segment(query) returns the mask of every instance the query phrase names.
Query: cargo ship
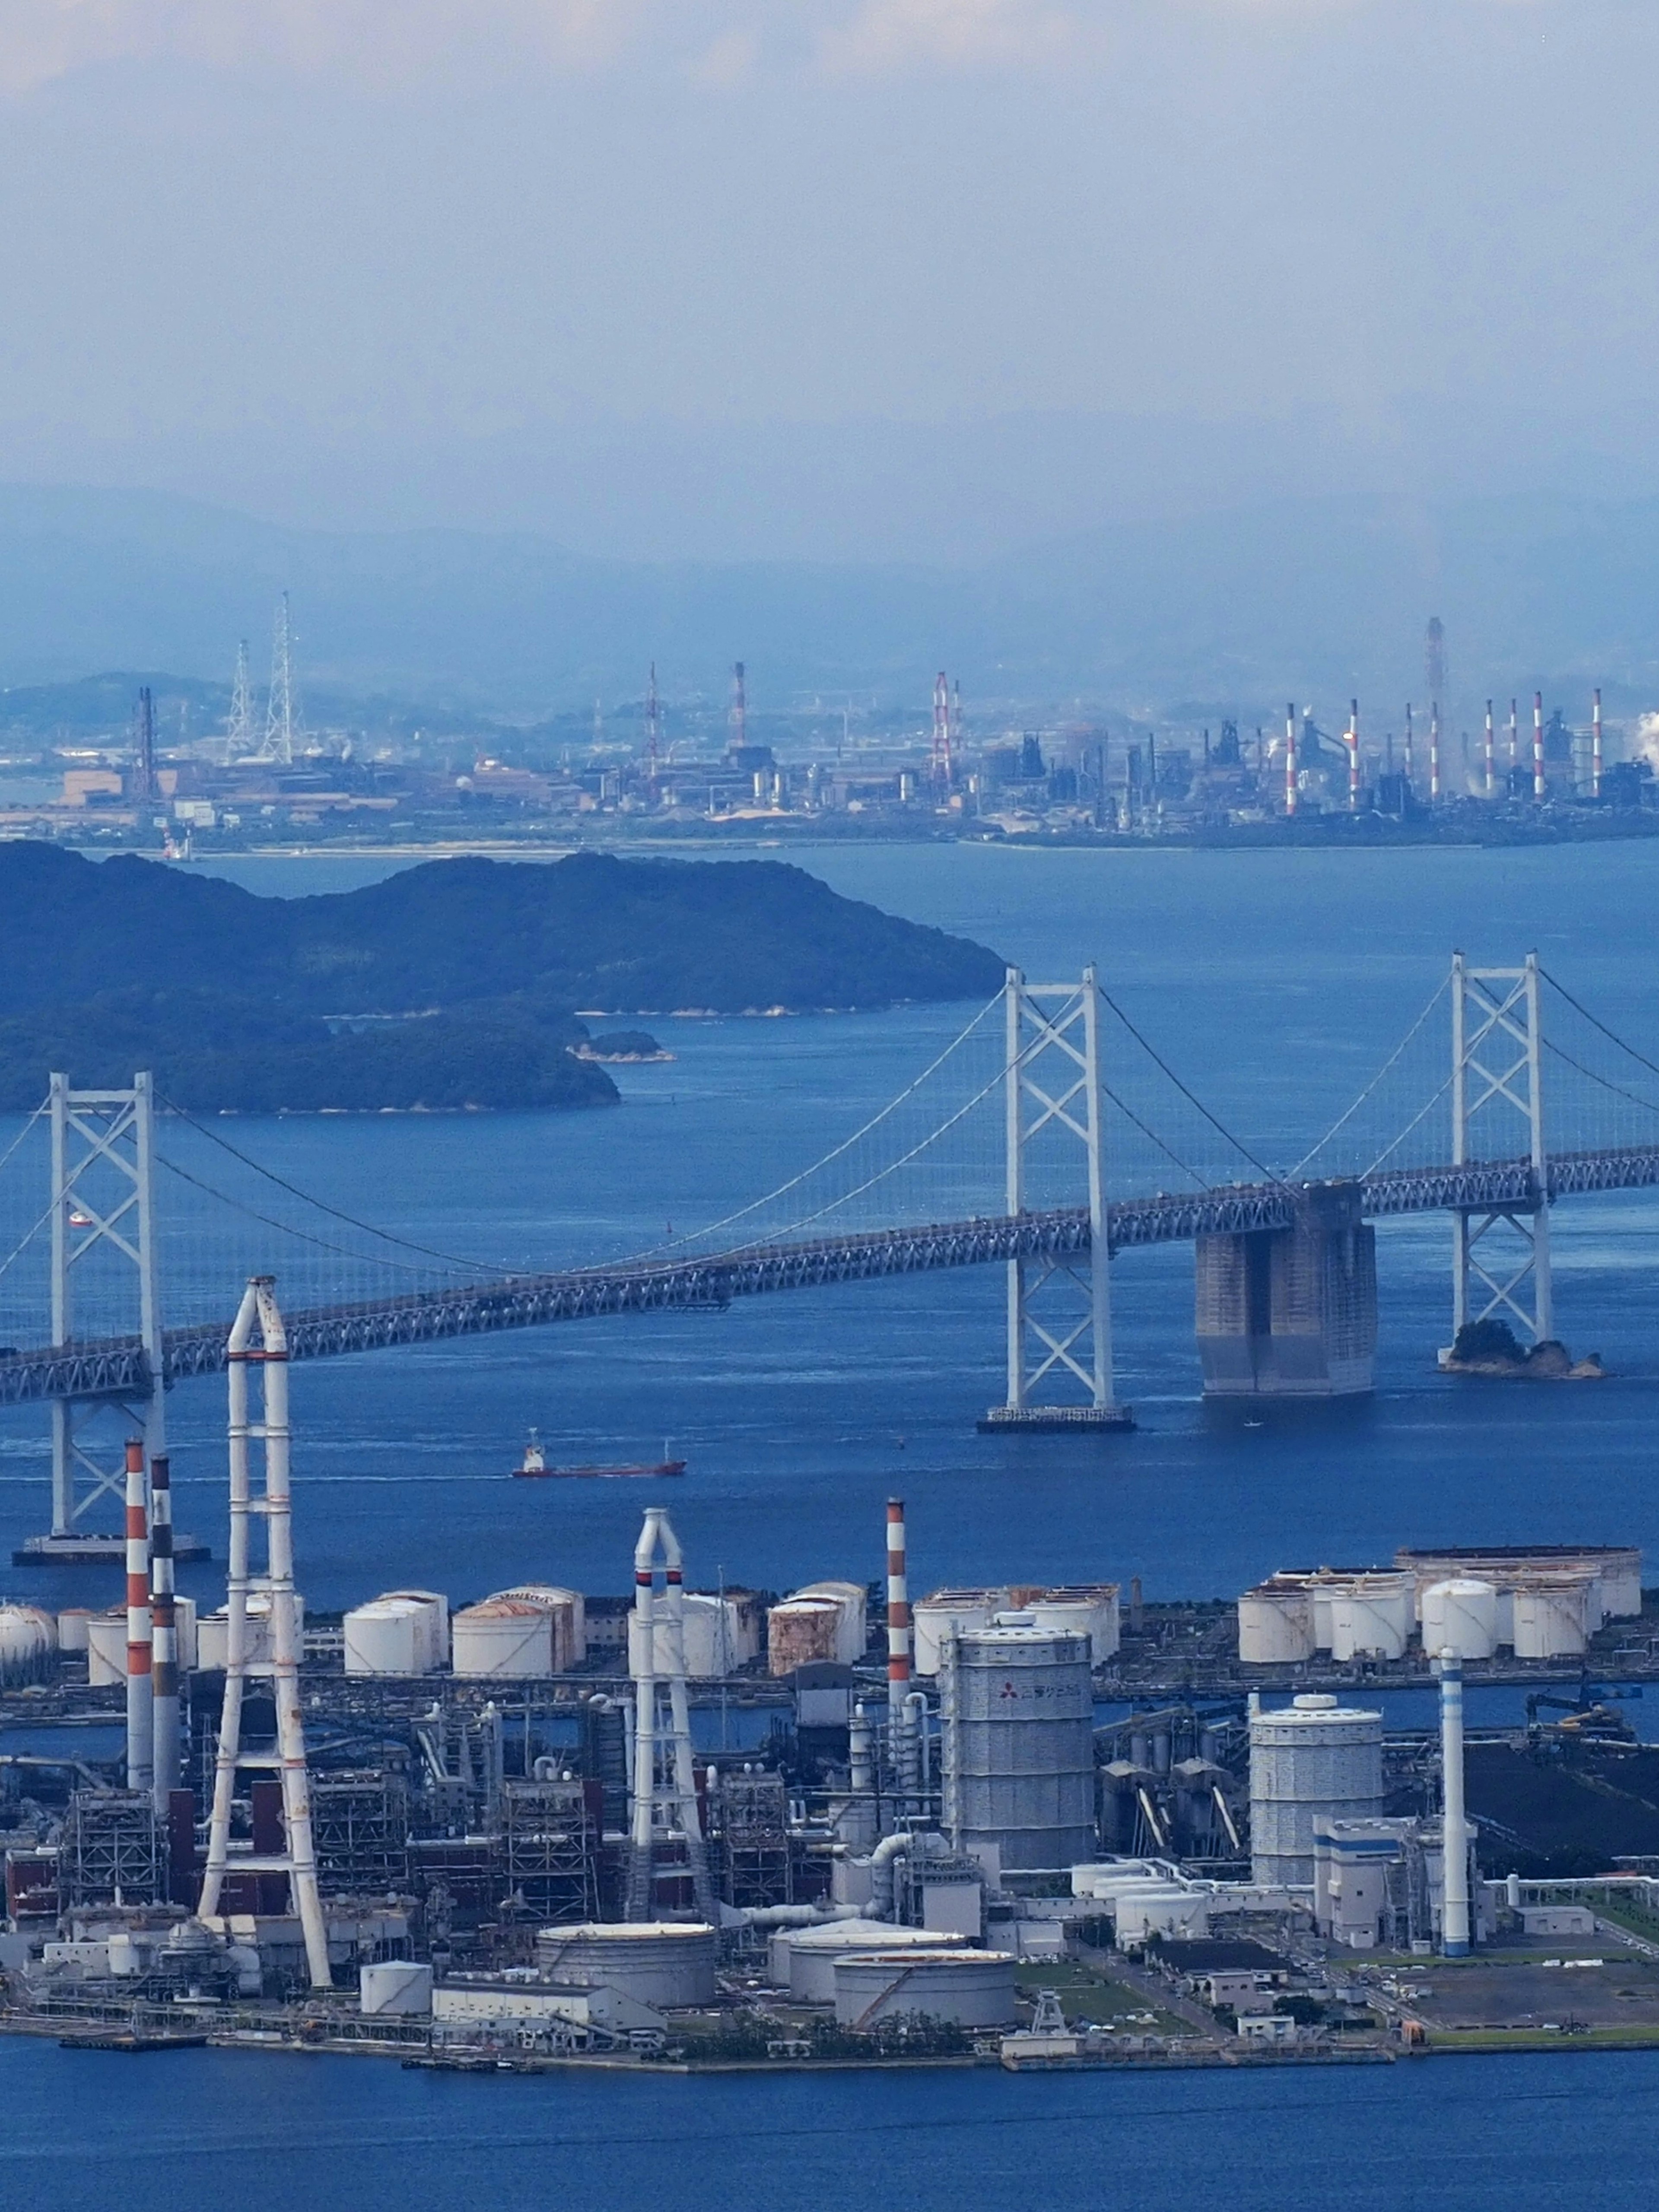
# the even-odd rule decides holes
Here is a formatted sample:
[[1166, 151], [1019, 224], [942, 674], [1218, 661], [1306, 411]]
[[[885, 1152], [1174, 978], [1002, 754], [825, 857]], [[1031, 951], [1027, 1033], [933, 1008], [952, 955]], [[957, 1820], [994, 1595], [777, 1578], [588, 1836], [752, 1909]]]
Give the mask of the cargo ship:
[[623, 1463], [568, 1466], [549, 1466], [537, 1431], [532, 1430], [520, 1464], [512, 1471], [513, 1479], [643, 1479], [678, 1477], [684, 1474], [686, 1463], [684, 1460], [665, 1457], [656, 1463]]

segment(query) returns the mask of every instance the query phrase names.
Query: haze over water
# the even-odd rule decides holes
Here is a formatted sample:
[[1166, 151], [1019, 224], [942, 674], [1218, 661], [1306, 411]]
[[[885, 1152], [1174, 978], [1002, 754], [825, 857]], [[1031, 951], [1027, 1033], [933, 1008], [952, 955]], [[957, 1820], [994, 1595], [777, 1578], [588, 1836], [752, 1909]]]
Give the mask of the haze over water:
[[[741, 1302], [722, 1315], [613, 1319], [302, 1365], [295, 1373], [298, 1549], [307, 1601], [321, 1610], [413, 1582], [465, 1599], [528, 1576], [621, 1591], [644, 1497], [669, 1496], [694, 1580], [784, 1588], [823, 1575], [879, 1573], [882, 1500], [896, 1489], [908, 1499], [915, 1583], [1141, 1576], [1148, 1596], [1228, 1595], [1276, 1565], [1385, 1559], [1401, 1542], [1636, 1540], [1659, 1557], [1650, 1425], [1659, 1395], [1659, 1198], [1641, 1194], [1565, 1204], [1555, 1212], [1557, 1327], [1576, 1352], [1600, 1350], [1616, 1379], [1588, 1387], [1477, 1386], [1438, 1376], [1433, 1355], [1449, 1334], [1449, 1226], [1437, 1216], [1381, 1224], [1379, 1391], [1364, 1407], [1283, 1413], [1251, 1430], [1200, 1407], [1188, 1246], [1124, 1255], [1114, 1267], [1120, 1395], [1138, 1409], [1138, 1434], [1099, 1440], [981, 1438], [973, 1420], [1001, 1391], [1001, 1271], [973, 1269]], [[1351, 1101], [1425, 1004], [1454, 946], [1496, 963], [1529, 951], [1618, 1031], [1659, 1059], [1659, 1000], [1650, 981], [1651, 849], [1632, 846], [1333, 854], [1032, 852], [970, 847], [818, 848], [802, 857], [840, 890], [985, 941], [1037, 978], [1075, 976], [1085, 959], [1179, 1073], [1267, 1161], [1290, 1162]], [[901, 1089], [963, 1024], [963, 1009], [931, 1006], [860, 1017], [653, 1023], [678, 1056], [670, 1066], [617, 1068], [623, 1108], [589, 1115], [247, 1120], [224, 1125], [250, 1152], [361, 1216], [462, 1254], [600, 1257], [720, 1218], [809, 1163]], [[179, 1517], [223, 1552], [222, 1383], [184, 1384], [169, 1401]], [[0, 1424], [0, 1541], [6, 1548], [46, 1522], [45, 1419], [24, 1407]], [[532, 1423], [562, 1462], [684, 1454], [690, 1474], [673, 1487], [507, 1481]], [[320, 858], [223, 863], [223, 872], [264, 892], [346, 889], [390, 864]], [[114, 1577], [40, 1582], [49, 1603], [114, 1598]], [[204, 1597], [222, 1590], [217, 1566], [185, 1574]]]

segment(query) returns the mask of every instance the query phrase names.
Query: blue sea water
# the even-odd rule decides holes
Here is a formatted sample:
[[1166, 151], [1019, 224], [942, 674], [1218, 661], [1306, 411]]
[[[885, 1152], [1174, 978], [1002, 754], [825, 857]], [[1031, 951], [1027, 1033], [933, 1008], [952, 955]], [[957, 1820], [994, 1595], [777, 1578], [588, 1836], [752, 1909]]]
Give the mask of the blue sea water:
[[[631, 1485], [519, 1486], [502, 1479], [532, 1422], [566, 1458], [654, 1452], [667, 1436], [691, 1463], [672, 1502], [694, 1581], [769, 1584], [882, 1571], [882, 1501], [896, 1488], [908, 1499], [913, 1582], [1141, 1576], [1149, 1596], [1228, 1594], [1275, 1565], [1387, 1558], [1400, 1543], [1619, 1540], [1659, 1549], [1659, 1200], [1636, 1194], [1559, 1210], [1558, 1324], [1577, 1348], [1600, 1348], [1618, 1379], [1583, 1390], [1469, 1389], [1433, 1371], [1449, 1310], [1447, 1230], [1434, 1219], [1385, 1225], [1379, 1241], [1383, 1340], [1376, 1401], [1358, 1411], [1240, 1429], [1199, 1406], [1188, 1251], [1127, 1255], [1115, 1269], [1121, 1389], [1142, 1421], [1135, 1436], [1089, 1443], [976, 1437], [973, 1419], [1000, 1391], [1001, 1282], [988, 1270], [775, 1297], [715, 1316], [611, 1321], [296, 1368], [296, 1535], [303, 1586], [316, 1607], [418, 1582], [465, 1597], [527, 1577], [623, 1589], [641, 1499]], [[1566, 2054], [1324, 2071], [1027, 2080], [978, 2075], [460, 2080], [353, 2059], [202, 2052], [141, 2060], [0, 2039], [0, 2200], [44, 2212], [118, 2197], [128, 2212], [256, 2194], [271, 2212], [330, 2206], [757, 2202], [978, 2212], [1027, 2200], [1063, 2212], [1122, 2205], [1502, 2212], [1593, 2197], [1613, 2209], [1650, 2203], [1659, 2069], [1647, 2056]], [[1340, 1110], [1420, 1010], [1454, 946], [1498, 962], [1531, 950], [1612, 1024], [1659, 1059], [1651, 847], [1341, 855], [1038, 853], [969, 848], [821, 849], [807, 857], [838, 890], [984, 940], [1035, 974], [1073, 975], [1090, 958], [1138, 1025], [1265, 1158], [1289, 1159]], [[730, 1210], [807, 1162], [905, 1083], [961, 1020], [959, 1009], [914, 1009], [864, 1018], [665, 1024], [673, 1065], [617, 1070], [625, 1104], [611, 1115], [239, 1122], [236, 1139], [302, 1186], [445, 1249], [526, 1257], [614, 1249]], [[221, 1386], [183, 1385], [170, 1407], [180, 1517], [223, 1550]], [[30, 1408], [0, 1418], [0, 1550], [46, 1522], [45, 1422]], [[222, 872], [270, 893], [346, 888], [387, 865], [320, 858], [227, 863]], [[48, 1603], [112, 1601], [114, 1571], [30, 1583]], [[216, 1600], [217, 1568], [195, 1568], [184, 1584]]]

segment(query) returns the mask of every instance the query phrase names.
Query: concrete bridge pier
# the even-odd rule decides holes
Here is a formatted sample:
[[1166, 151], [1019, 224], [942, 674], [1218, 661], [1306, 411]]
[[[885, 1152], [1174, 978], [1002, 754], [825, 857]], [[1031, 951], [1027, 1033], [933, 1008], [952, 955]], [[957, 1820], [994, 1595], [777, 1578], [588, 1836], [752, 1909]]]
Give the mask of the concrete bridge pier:
[[1330, 1398], [1363, 1395], [1373, 1390], [1376, 1328], [1375, 1233], [1361, 1217], [1361, 1186], [1354, 1182], [1297, 1193], [1297, 1219], [1290, 1227], [1199, 1236], [1194, 1247], [1196, 1330], [1206, 1397]]

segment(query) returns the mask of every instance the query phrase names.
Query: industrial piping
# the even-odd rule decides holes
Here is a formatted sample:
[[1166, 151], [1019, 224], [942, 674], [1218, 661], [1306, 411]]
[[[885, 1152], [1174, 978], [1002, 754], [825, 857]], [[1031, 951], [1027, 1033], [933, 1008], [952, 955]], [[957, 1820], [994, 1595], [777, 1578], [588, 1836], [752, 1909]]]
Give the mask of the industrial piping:
[[143, 1445], [141, 1440], [131, 1439], [126, 1443], [125, 1505], [127, 1630], [126, 1667], [127, 1784], [130, 1790], [149, 1792], [153, 1784], [154, 1738], [149, 1546]]
[[154, 1752], [153, 1787], [157, 1809], [165, 1813], [171, 1791], [179, 1786], [180, 1745], [179, 1664], [169, 1458], [162, 1454], [150, 1462]]

